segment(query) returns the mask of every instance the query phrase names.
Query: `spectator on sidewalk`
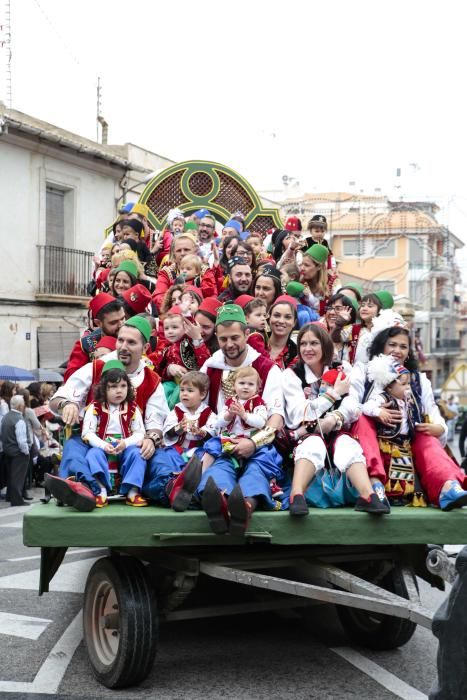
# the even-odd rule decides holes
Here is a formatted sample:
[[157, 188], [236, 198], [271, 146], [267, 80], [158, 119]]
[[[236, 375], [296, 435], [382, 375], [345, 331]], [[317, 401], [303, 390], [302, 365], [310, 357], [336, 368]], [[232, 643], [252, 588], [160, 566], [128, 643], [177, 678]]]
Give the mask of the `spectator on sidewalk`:
[[1, 428], [1, 436], [4, 453], [7, 459], [7, 492], [12, 506], [23, 506], [28, 505], [23, 496], [29, 461], [29, 447], [27, 437], [27, 428], [24, 416], [25, 406], [24, 397], [15, 394], [10, 400], [10, 410], [3, 418]]

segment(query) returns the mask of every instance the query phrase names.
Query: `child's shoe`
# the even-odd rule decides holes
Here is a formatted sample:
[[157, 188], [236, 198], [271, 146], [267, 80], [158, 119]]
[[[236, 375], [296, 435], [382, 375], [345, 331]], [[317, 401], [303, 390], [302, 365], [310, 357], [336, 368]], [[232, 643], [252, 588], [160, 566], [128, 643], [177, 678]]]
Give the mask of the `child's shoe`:
[[148, 506], [149, 504], [148, 500], [143, 497], [140, 493], [136, 493], [133, 495], [128, 495], [126, 499], [126, 504], [132, 506], [137, 507], [141, 507]]
[[455, 482], [448, 490], [440, 494], [439, 503], [440, 508], [444, 511], [449, 511], [455, 508], [463, 507], [467, 505], [467, 491], [463, 490], [461, 486], [458, 482]]
[[284, 493], [283, 489], [277, 484], [276, 479], [272, 479], [270, 483], [271, 495], [273, 499], [277, 499], [283, 497]]
[[301, 517], [309, 515], [309, 509], [303, 494], [296, 494], [295, 496], [291, 496], [290, 499], [289, 511], [291, 516], [297, 517]]
[[58, 502], [71, 506], [82, 512], [91, 512], [96, 506], [96, 498], [91, 489], [84, 484], [73, 479], [65, 479], [49, 474], [45, 474], [45, 486]]
[[355, 505], [354, 510], [360, 512], [367, 512], [367, 513], [380, 515], [385, 514], [389, 514], [391, 509], [390, 508], [389, 503], [380, 500], [376, 493], [373, 492], [367, 499], [359, 495]]
[[105, 495], [101, 493], [96, 498], [96, 508], [101, 508], [105, 507], [109, 505], [108, 497]]
[[228, 530], [229, 518], [227, 500], [216, 484], [212, 477], [208, 477], [203, 493], [201, 501], [203, 510], [205, 511], [211, 528], [214, 533], [219, 535], [226, 534]]

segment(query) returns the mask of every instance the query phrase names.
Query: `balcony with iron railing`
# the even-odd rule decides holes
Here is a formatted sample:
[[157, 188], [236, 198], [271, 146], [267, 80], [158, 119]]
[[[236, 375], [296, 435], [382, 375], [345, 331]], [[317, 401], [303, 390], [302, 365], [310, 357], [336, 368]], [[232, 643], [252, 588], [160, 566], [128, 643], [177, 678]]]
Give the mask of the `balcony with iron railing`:
[[40, 300], [67, 303], [82, 303], [88, 299], [87, 286], [92, 277], [94, 252], [78, 250], [50, 245], [37, 245], [39, 256], [39, 286], [35, 296]]

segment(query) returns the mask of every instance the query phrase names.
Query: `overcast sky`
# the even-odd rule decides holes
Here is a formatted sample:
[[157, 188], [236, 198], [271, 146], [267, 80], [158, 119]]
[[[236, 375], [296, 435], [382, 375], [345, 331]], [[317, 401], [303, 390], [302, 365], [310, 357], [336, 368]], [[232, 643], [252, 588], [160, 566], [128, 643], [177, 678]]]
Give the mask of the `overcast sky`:
[[[198, 159], [216, 160], [236, 168], [258, 189], [281, 189], [283, 174], [296, 179], [305, 191], [347, 190], [350, 181], [369, 194], [377, 188], [394, 197], [397, 167], [403, 172], [397, 183], [406, 198], [432, 198], [444, 208], [440, 218], [462, 239], [467, 241], [467, 151], [465, 3], [455, 0], [355, 0], [297, 1], [255, 0], [227, 2], [220, 0], [134, 0], [125, 3], [119, 0], [12, 0], [12, 107], [86, 136], [96, 139], [96, 87], [98, 74], [102, 82], [102, 113], [110, 124], [109, 141], [114, 144], [130, 141], [175, 160]], [[5, 51], [0, 49], [0, 99], [5, 100]]]

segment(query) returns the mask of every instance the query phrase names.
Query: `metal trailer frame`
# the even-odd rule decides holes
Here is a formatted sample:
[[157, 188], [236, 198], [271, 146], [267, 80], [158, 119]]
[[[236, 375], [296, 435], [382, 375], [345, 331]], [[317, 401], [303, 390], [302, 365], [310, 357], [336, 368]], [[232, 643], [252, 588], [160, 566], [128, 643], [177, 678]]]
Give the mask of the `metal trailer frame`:
[[[84, 638], [91, 666], [98, 681], [110, 688], [126, 687], [141, 682], [150, 672], [156, 656], [159, 620], [165, 622], [278, 610], [297, 609], [303, 617], [311, 606], [328, 603], [336, 605], [343, 626], [353, 639], [372, 648], [389, 649], [402, 645], [410, 639], [418, 624], [431, 630], [434, 613], [421, 606], [415, 573], [443, 588], [442, 579], [453, 580], [454, 565], [439, 546], [385, 546], [291, 546], [286, 548], [260, 544], [251, 546], [219, 547], [112, 547], [109, 556], [99, 559], [89, 572], [84, 597]], [[190, 596], [201, 583], [209, 580], [228, 582], [250, 588], [253, 599], [210, 604], [190, 605]], [[40, 593], [48, 591], [50, 581], [62, 562], [68, 548], [42, 547], [41, 552], [41, 572]], [[392, 575], [397, 585], [393, 591], [387, 584]], [[419, 564], [426, 558], [426, 570], [422, 571]], [[367, 579], [354, 571], [368, 575]]]

